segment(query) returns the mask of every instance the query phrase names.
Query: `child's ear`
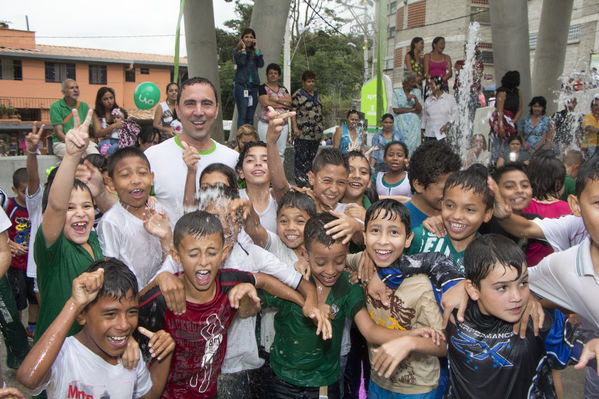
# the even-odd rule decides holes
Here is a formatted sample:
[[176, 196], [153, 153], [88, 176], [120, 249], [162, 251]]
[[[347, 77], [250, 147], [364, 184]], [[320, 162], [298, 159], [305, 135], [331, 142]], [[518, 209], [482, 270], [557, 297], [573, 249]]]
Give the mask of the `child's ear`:
[[242, 169], [240, 168], [236, 170], [238, 171], [237, 172], [240, 179], [245, 179], [245, 177]]
[[170, 254], [173, 259], [176, 263], [181, 264], [181, 261], [179, 253], [177, 249], [173, 248], [170, 249]]
[[480, 293], [479, 289], [475, 286], [471, 280], [467, 279], [465, 281], [465, 289], [469, 296], [473, 301], [477, 301], [480, 297]]
[[491, 209], [487, 209], [484, 216], [483, 221], [485, 223], [489, 222], [493, 215], [493, 208], [489, 208]]
[[581, 217], [580, 206], [578, 199], [575, 194], [570, 194], [567, 199], [567, 201], [571, 209], [572, 213], [576, 216]]
[[308, 175], [308, 181], [310, 185], [310, 186], [314, 187], [315, 177], [314, 173], [311, 171], [309, 171], [307, 175]]
[[113, 180], [110, 176], [106, 176], [105, 179], [105, 183], [108, 188], [110, 192], [116, 192], [116, 191]]
[[155, 175], [154, 172], [149, 173], [151, 174], [151, 186], [155, 185], [154, 184], [154, 179]]
[[86, 308], [77, 315], [76, 319], [78, 323], [82, 326], [86, 325], [87, 321], [87, 308]]
[[19, 193], [18, 192], [17, 187], [16, 189], [13, 185], [12, 188], [12, 190], [14, 194], [18, 196]]
[[222, 251], [222, 255], [223, 253], [222, 259], [223, 263], [229, 255], [231, 251], [233, 246], [231, 244], [227, 244], [223, 246]]
[[413, 232], [409, 232], [411, 233], [406, 237], [404, 248], [406, 249], [409, 248], [411, 244], [414, 237], [414, 233]]
[[425, 187], [420, 183], [418, 179], [414, 179], [412, 182], [414, 190], [416, 193], [421, 194], [425, 189]]

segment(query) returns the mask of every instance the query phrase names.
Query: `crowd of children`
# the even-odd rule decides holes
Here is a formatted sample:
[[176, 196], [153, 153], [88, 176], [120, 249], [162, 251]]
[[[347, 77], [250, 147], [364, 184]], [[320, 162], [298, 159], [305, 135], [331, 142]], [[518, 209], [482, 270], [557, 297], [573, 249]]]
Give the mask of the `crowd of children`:
[[[44, 126], [27, 135], [27, 167], [16, 171], [12, 180], [15, 197], [6, 200], [6, 217], [0, 211], [0, 299], [0, 323], [8, 351], [7, 366], [17, 369], [17, 379], [35, 395], [45, 390], [48, 397], [123, 398], [358, 398], [361, 384], [371, 398], [560, 398], [557, 370], [571, 364], [588, 368], [586, 398], [598, 394], [596, 360], [599, 356], [599, 209], [599, 156], [583, 161], [580, 153], [569, 151], [562, 162], [550, 152], [536, 153], [529, 165], [506, 158], [494, 171], [476, 163], [464, 170], [459, 157], [447, 143], [428, 141], [410, 154], [405, 143], [389, 138], [379, 154], [384, 164], [373, 176], [369, 159], [360, 151], [341, 152], [333, 148], [321, 148], [307, 175], [310, 187], [295, 188], [287, 179], [277, 143], [285, 120], [295, 113], [270, 110], [265, 143], [250, 135], [240, 134], [239, 155], [198, 134], [193, 145], [176, 137], [164, 145], [143, 150], [132, 146], [117, 149], [105, 160], [86, 153], [91, 112], [83, 122], [73, 111], [74, 128], [66, 133], [64, 157], [42, 189], [37, 169], [37, 150]], [[207, 81], [196, 78], [180, 89], [176, 109], [188, 106], [180, 98], [199, 88], [209, 88]], [[184, 129], [202, 129], [205, 120], [186, 121], [186, 109], [180, 109]], [[25, 307], [29, 309], [27, 329], [18, 322]], [[34, 345], [30, 350], [26, 334], [34, 335]], [[564, 181], [569, 194], [563, 201]]]

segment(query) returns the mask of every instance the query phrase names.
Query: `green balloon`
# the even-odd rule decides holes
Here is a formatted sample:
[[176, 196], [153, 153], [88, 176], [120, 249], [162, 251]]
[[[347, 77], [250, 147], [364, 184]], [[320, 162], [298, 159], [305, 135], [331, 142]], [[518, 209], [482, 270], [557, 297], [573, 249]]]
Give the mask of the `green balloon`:
[[136, 88], [134, 92], [134, 101], [136, 105], [139, 109], [146, 110], [150, 109], [157, 105], [160, 99], [160, 90], [154, 83], [150, 82], [141, 82]]

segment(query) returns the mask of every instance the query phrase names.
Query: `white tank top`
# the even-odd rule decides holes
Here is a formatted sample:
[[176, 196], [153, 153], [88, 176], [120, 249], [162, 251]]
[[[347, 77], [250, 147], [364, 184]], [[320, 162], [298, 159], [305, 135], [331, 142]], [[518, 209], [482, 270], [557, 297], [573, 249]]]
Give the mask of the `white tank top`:
[[378, 172], [376, 178], [376, 190], [379, 195], [386, 196], [393, 196], [398, 195], [412, 197], [412, 194], [407, 172], [402, 180], [397, 183], [392, 185], [384, 181], [383, 178], [386, 172]]

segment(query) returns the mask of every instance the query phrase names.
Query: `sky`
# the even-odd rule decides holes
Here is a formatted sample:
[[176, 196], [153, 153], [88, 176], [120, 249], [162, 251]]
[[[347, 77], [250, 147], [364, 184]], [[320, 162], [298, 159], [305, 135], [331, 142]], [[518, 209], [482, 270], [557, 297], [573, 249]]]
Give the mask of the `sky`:
[[[179, 1], [173, 0], [104, 0], [100, 1], [78, 0], [0, 0], [0, 20], [8, 22], [10, 28], [27, 30], [25, 15], [29, 17], [29, 29], [36, 32], [36, 43], [64, 46], [84, 47], [157, 54], [174, 55], [176, 25], [179, 11]], [[234, 2], [226, 2], [222, 0], [213, 0], [216, 27], [224, 27], [223, 23], [227, 20], [235, 18], [234, 9]], [[186, 55], [184, 32], [184, 24], [182, 19], [181, 34], [181, 57]]]

